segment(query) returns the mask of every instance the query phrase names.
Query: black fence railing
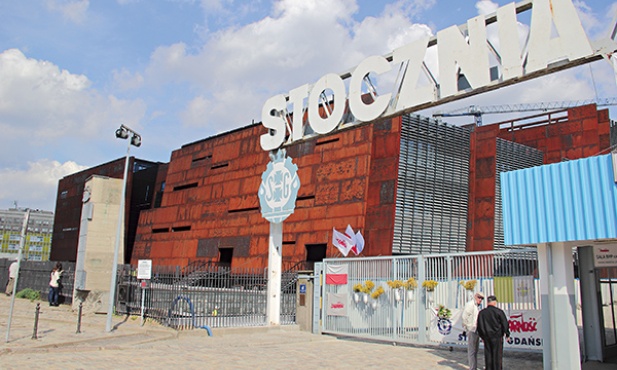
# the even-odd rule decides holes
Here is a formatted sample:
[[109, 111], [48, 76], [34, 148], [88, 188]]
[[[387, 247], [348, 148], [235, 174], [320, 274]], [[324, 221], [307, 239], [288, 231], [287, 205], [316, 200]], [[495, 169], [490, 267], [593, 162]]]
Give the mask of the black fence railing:
[[[21, 261], [20, 266], [20, 273], [18, 278], [17, 291], [18, 292], [24, 289], [29, 288], [40, 292], [42, 300], [46, 300], [49, 290], [49, 284], [51, 271], [54, 267], [57, 261]], [[73, 297], [73, 291], [75, 262], [62, 262], [63, 272], [61, 280], [60, 299], [60, 303], [68, 304], [72, 303]], [[0, 286], [3, 292], [8, 280], [8, 268], [14, 259], [0, 259]]]
[[[124, 266], [119, 270], [116, 309], [119, 313], [140, 315], [143, 306], [145, 317], [153, 319], [164, 325], [178, 329], [250, 326], [259, 326], [266, 325], [266, 305], [267, 273], [266, 269], [246, 269], [212, 265], [194, 265], [183, 268], [171, 268], [167, 266], [154, 266], [151, 281], [138, 281], [136, 267], [132, 266]], [[281, 285], [281, 303], [280, 324], [295, 324], [297, 272], [289, 271], [282, 274]]]

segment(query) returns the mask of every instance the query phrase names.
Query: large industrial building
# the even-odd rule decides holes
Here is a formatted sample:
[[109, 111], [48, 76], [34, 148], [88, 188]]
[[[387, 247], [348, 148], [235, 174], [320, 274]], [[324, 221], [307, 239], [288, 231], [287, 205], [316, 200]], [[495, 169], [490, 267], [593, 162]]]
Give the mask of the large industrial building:
[[[56, 202], [55, 216], [53, 222], [53, 240], [51, 244], [51, 254], [50, 259], [56, 261], [76, 261], [80, 230], [82, 205], [85, 200], [84, 195], [85, 185], [88, 180], [95, 175], [118, 179], [122, 179], [124, 175], [125, 157], [90, 168], [65, 177], [59, 181]], [[130, 157], [129, 162], [129, 173], [127, 181], [126, 204], [123, 230], [125, 243], [124, 256], [130, 256], [133, 244], [140, 211], [154, 206], [161, 196], [160, 185], [160, 180], [157, 188], [157, 179], [164, 179], [166, 165]], [[108, 236], [112, 241], [116, 234]]]
[[[457, 127], [425, 117], [405, 115], [339, 130], [332, 134], [302, 141], [286, 147], [287, 154], [297, 166], [301, 184], [294, 213], [283, 223], [283, 268], [341, 255], [331, 243], [333, 228], [342, 231], [349, 225], [364, 235], [366, 245], [362, 255], [370, 256], [492, 250], [504, 246], [500, 212], [499, 172], [592, 156], [604, 152], [616, 143], [614, 123], [609, 120], [607, 110], [597, 110], [594, 104], [544, 115], [527, 121], [514, 121], [477, 127], [473, 125]], [[140, 259], [152, 259], [154, 265], [184, 266], [206, 263], [251, 267], [267, 267], [269, 224], [261, 215], [257, 193], [263, 173], [269, 160], [268, 153], [260, 149], [258, 137], [266, 131], [263, 126], [256, 124], [185, 145], [172, 153], [165, 180], [159, 183], [163, 191], [160, 207], [141, 210], [130, 262], [134, 264]]]

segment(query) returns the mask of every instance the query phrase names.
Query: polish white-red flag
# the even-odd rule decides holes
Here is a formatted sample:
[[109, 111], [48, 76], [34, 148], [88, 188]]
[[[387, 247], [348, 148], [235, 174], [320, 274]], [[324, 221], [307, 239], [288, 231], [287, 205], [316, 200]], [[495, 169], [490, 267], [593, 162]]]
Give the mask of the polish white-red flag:
[[353, 246], [355, 246], [355, 241], [347, 235], [343, 233], [338, 232], [334, 227], [333, 232], [332, 242], [335, 247], [346, 257]]
[[348, 281], [348, 268], [347, 264], [342, 265], [338, 265], [326, 264], [326, 284], [337, 285], [346, 285]]

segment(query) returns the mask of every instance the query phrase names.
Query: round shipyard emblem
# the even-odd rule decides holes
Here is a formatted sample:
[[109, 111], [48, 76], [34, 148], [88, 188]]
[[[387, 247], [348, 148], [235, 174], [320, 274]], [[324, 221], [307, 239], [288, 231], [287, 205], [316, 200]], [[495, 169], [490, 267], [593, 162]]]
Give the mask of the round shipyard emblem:
[[271, 157], [271, 161], [262, 175], [262, 181], [259, 188], [258, 195], [260, 202], [262, 216], [269, 221], [273, 223], [280, 223], [294, 212], [297, 195], [300, 185], [300, 181], [297, 175], [297, 165], [293, 164], [291, 158], [285, 156], [285, 150], [279, 150]]

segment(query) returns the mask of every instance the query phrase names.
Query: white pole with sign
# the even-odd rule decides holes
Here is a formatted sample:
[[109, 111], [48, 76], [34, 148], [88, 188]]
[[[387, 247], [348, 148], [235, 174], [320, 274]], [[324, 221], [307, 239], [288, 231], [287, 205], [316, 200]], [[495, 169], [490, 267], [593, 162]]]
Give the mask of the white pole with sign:
[[145, 293], [146, 289], [147, 281], [151, 279], [152, 264], [152, 260], [138, 260], [138, 264], [137, 279], [140, 280], [141, 294], [141, 325], [144, 326], [145, 297]]
[[271, 161], [262, 175], [262, 181], [258, 193], [262, 216], [270, 222], [269, 250], [268, 255], [267, 310], [267, 322], [271, 325], [280, 325], [280, 309], [282, 262], [282, 239], [283, 221], [294, 212], [296, 198], [300, 185], [300, 181], [297, 175], [297, 166], [291, 162], [291, 158], [285, 156], [286, 150], [280, 150], [270, 154]]

